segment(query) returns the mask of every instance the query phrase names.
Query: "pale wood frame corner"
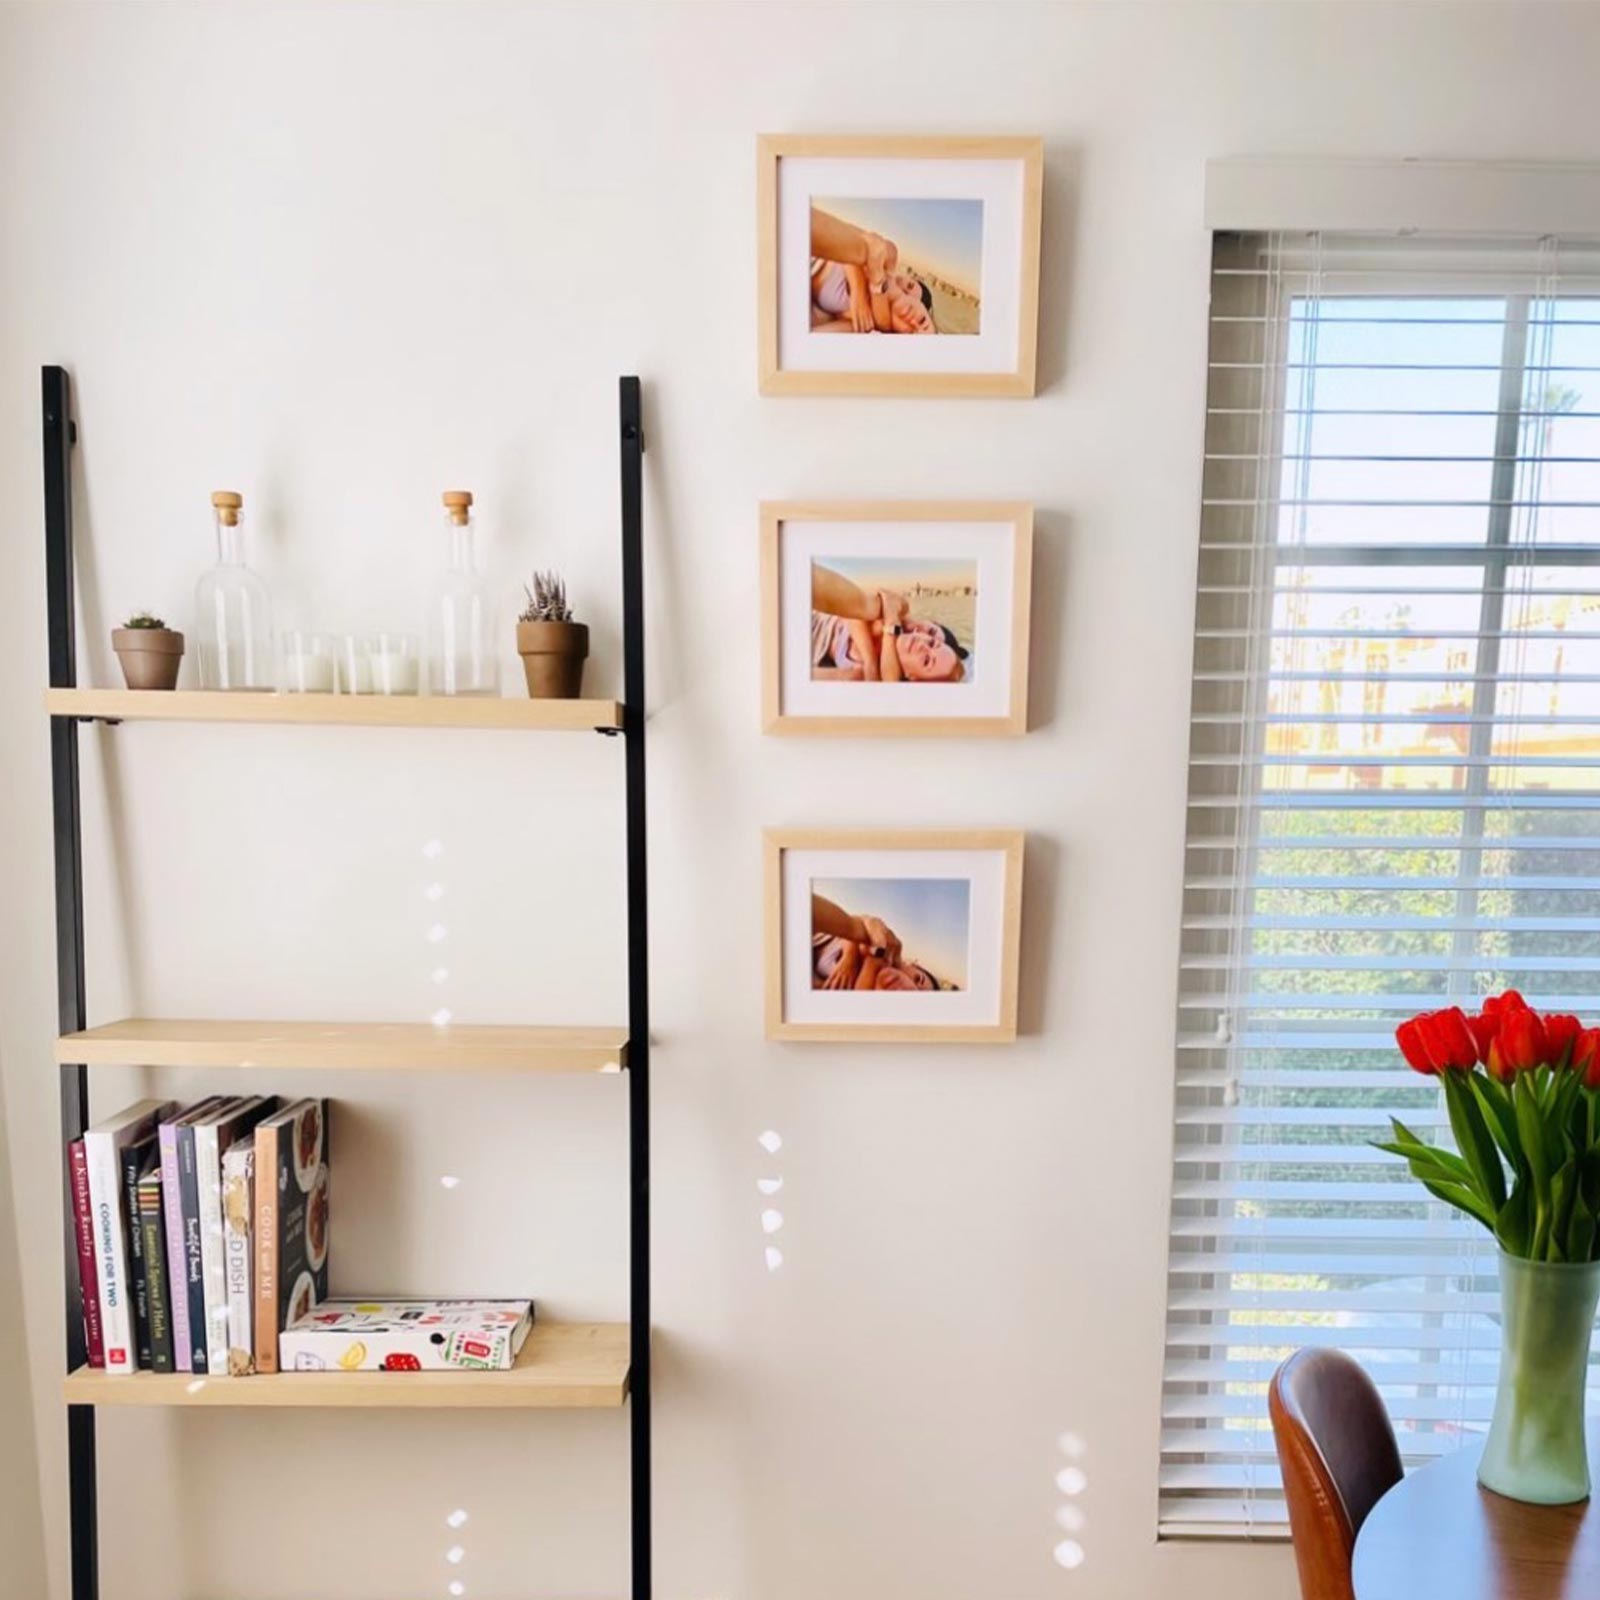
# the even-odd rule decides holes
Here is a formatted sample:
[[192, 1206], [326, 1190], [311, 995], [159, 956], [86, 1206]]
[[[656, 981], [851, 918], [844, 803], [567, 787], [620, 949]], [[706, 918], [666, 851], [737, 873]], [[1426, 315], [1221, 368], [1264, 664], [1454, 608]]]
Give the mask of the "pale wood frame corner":
[[[768, 734], [837, 737], [1015, 737], [1027, 732], [1033, 526], [1033, 506], [1023, 501], [791, 501], [760, 503], [760, 604], [762, 725]], [[1007, 714], [1002, 717], [829, 717], [788, 715], [782, 710], [780, 604], [782, 527], [787, 521], [1010, 522], [1014, 528], [1011, 630], [1010, 690]]]
[[[846, 395], [888, 397], [1033, 397], [1036, 392], [1044, 145], [1040, 136], [948, 137], [762, 134], [757, 139], [757, 271], [758, 387], [762, 395]], [[1016, 370], [1006, 373], [953, 373], [791, 372], [780, 367], [778, 343], [778, 167], [783, 157], [859, 157], [865, 159], [951, 159], [1018, 160], [1024, 166]]]
[[[764, 830], [764, 1020], [767, 1039], [819, 1042], [1010, 1043], [1017, 1037], [1021, 917], [1025, 832], [1017, 829], [785, 829]], [[783, 916], [782, 859], [787, 849], [936, 850], [995, 850], [1005, 854], [999, 1018], [994, 1024], [928, 1025], [790, 1023], [783, 1013]]]

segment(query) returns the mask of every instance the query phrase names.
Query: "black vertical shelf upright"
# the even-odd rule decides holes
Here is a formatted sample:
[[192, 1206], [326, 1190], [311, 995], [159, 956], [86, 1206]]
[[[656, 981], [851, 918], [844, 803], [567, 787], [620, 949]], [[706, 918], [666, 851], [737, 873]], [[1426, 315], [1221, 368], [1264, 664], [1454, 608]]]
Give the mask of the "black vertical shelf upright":
[[653, 1551], [651, 1385], [650, 1143], [649, 1065], [650, 1061], [646, 774], [645, 616], [642, 538], [642, 456], [645, 448], [639, 378], [627, 375], [619, 380], [624, 658], [624, 727], [626, 775], [629, 1072], [629, 1255], [631, 1412], [630, 1416], [632, 1600], [650, 1600]]
[[[626, 781], [628, 1208], [630, 1483], [631, 1600], [650, 1600], [652, 1589], [652, 1510], [649, 1012], [646, 767], [645, 632], [642, 482], [643, 430], [639, 379], [628, 375], [619, 381], [624, 689], [619, 726], [603, 725], [598, 732], [623, 736]], [[44, 481], [50, 689], [77, 690], [71, 463], [76, 436], [67, 371], [52, 365], [42, 373]], [[59, 1026], [63, 1038], [87, 1027], [78, 726], [87, 717], [54, 708], [51, 733]], [[68, 1402], [71, 1600], [100, 1600], [95, 1406]], [[87, 1062], [60, 1066], [66, 1365], [69, 1375], [84, 1367], [87, 1353], [67, 1145], [81, 1137], [88, 1124]]]
[[[70, 385], [65, 369], [47, 366], [43, 372], [43, 436], [50, 687], [76, 688], [75, 589], [71, 497], [71, 455], [77, 429], [70, 413]], [[87, 1026], [84, 944], [80, 774], [77, 723], [73, 718], [51, 718], [52, 785], [59, 1029], [64, 1036]], [[98, 1600], [96, 1425], [92, 1406], [68, 1406], [69, 1495], [72, 1600]], [[66, 1146], [81, 1137], [88, 1124], [87, 1067], [83, 1064], [60, 1065], [67, 1371], [80, 1367], [86, 1359], [86, 1336], [78, 1268], [76, 1229]]]

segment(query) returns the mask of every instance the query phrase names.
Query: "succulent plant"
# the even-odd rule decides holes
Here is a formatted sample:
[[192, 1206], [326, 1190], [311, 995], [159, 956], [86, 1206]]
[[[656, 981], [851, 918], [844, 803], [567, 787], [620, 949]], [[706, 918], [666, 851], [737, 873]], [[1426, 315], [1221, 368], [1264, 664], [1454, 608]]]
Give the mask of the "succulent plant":
[[151, 630], [165, 630], [168, 626], [162, 619], [147, 611], [138, 611], [129, 617], [124, 625], [128, 629]]
[[564, 581], [558, 573], [535, 571], [532, 576], [532, 586], [524, 585], [528, 603], [519, 615], [519, 622], [570, 622], [574, 619], [566, 597]]

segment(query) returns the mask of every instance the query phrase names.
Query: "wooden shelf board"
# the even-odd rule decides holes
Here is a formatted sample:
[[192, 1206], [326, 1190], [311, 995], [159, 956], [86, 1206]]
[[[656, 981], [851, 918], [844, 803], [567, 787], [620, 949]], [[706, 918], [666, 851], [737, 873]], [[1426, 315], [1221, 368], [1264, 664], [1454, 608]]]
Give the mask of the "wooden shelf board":
[[79, 1367], [63, 1381], [66, 1403], [100, 1406], [525, 1409], [532, 1408], [610, 1408], [622, 1405], [628, 1393], [629, 1331], [627, 1324], [535, 1323], [513, 1369], [505, 1372], [427, 1372], [402, 1374], [375, 1372], [283, 1373], [239, 1378], [142, 1373], [117, 1375]]
[[57, 1038], [56, 1062], [87, 1065], [204, 1066], [377, 1070], [528, 1071], [576, 1072], [614, 1070], [626, 1064], [626, 1029], [605, 1027], [260, 1021], [129, 1018]]
[[45, 690], [45, 709], [52, 715], [100, 719], [367, 726], [575, 731], [622, 727], [622, 707], [614, 700], [592, 699], [561, 700], [502, 697], [399, 696], [200, 691], [137, 691], [79, 688]]

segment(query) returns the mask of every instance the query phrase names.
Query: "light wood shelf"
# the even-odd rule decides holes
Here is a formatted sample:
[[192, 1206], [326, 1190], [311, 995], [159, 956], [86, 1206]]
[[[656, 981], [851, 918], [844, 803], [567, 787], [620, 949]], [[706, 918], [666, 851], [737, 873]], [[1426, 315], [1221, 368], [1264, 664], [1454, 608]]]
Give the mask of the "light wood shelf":
[[80, 1367], [63, 1381], [67, 1403], [100, 1406], [524, 1409], [618, 1408], [628, 1398], [629, 1334], [627, 1324], [535, 1323], [512, 1370], [504, 1372], [366, 1372], [282, 1373], [238, 1378], [144, 1373], [113, 1375]]
[[627, 1061], [627, 1031], [621, 1028], [551, 1026], [240, 1021], [129, 1018], [57, 1038], [55, 1060], [63, 1064], [355, 1070], [590, 1072], [620, 1069]]
[[80, 688], [45, 690], [45, 708], [51, 715], [126, 721], [165, 721], [573, 731], [621, 728], [622, 708], [617, 701], [601, 699], [541, 699], [502, 697], [401, 696], [200, 691], [138, 691]]

